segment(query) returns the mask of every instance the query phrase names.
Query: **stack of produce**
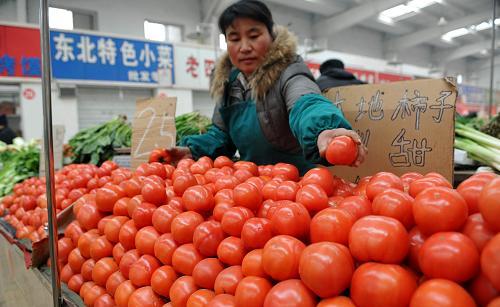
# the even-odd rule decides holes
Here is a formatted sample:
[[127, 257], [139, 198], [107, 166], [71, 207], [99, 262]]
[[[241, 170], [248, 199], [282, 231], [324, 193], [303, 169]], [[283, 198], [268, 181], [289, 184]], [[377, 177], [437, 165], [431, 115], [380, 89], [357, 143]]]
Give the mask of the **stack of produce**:
[[331, 175], [327, 169], [312, 169], [300, 179], [296, 166], [282, 163], [264, 166], [242, 161], [234, 162], [224, 156], [214, 160], [204, 157], [197, 161], [183, 160], [175, 167], [156, 162], [142, 165], [133, 173], [115, 169], [104, 186], [78, 199], [74, 205], [75, 220], [65, 230], [64, 237], [58, 241], [62, 281], [82, 297], [86, 306], [267, 306], [400, 306], [468, 306], [498, 304], [500, 292], [500, 177], [490, 173], [478, 174], [463, 183], [455, 190], [445, 178], [435, 172], [424, 175], [409, 173], [400, 177], [386, 172], [362, 179], [358, 185], [349, 184]]
[[500, 139], [486, 134], [467, 125], [457, 122], [455, 125], [455, 147], [465, 151], [468, 153], [469, 157], [485, 165], [490, 166], [499, 171], [500, 171]]
[[206, 133], [211, 124], [211, 120], [207, 117], [202, 115], [198, 112], [191, 112], [176, 117], [175, 119], [177, 138], [178, 143], [183, 137], [191, 135], [203, 134]]
[[[13, 226], [16, 230], [16, 237], [19, 239], [29, 239], [33, 242], [39, 241], [47, 236], [45, 229], [48, 217], [45, 178], [33, 177], [15, 185], [13, 193], [4, 197], [0, 203], [0, 217], [5, 213], [3, 219]], [[111, 171], [118, 167], [113, 162], [107, 161], [100, 167], [93, 165], [70, 165], [66, 166], [55, 174], [55, 188], [56, 212], [58, 213], [66, 208], [82, 196], [87, 194], [102, 186], [109, 181]]]
[[72, 152], [71, 161], [73, 163], [89, 163], [99, 165], [105, 161], [112, 159], [115, 148], [127, 147], [131, 147], [131, 137], [132, 131], [130, 125], [126, 123], [126, 118], [121, 116], [117, 118], [98, 126], [86, 129], [79, 132], [72, 138], [69, 141], [70, 148], [66, 148], [65, 152]]
[[12, 145], [8, 145], [0, 141], [0, 197], [10, 194], [15, 184], [24, 180], [24, 179], [38, 175], [39, 167], [39, 148], [35, 141], [27, 142], [20, 138], [15, 138]]

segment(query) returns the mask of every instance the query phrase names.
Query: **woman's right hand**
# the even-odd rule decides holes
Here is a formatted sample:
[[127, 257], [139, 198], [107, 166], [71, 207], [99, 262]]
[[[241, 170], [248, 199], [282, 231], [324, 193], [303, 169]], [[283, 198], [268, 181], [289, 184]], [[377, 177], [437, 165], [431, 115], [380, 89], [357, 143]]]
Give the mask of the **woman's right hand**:
[[190, 150], [189, 147], [172, 147], [165, 150], [170, 154], [171, 160], [171, 164], [176, 166], [178, 162], [183, 159], [192, 158], [192, 155]]

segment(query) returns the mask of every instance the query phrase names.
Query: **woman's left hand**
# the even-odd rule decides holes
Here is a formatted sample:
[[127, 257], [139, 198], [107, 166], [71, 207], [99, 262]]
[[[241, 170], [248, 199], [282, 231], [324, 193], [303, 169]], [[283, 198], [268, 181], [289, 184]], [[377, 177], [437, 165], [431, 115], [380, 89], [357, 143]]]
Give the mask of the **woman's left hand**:
[[361, 141], [361, 139], [358, 134], [354, 131], [342, 128], [336, 128], [338, 129], [325, 130], [320, 133], [318, 137], [317, 144], [320, 156], [325, 158], [326, 151], [328, 146], [333, 138], [340, 136], [347, 136], [352, 138], [358, 147], [358, 154], [356, 159], [352, 166], [357, 167], [362, 163], [363, 163], [368, 152], [367, 148], [364, 145]]

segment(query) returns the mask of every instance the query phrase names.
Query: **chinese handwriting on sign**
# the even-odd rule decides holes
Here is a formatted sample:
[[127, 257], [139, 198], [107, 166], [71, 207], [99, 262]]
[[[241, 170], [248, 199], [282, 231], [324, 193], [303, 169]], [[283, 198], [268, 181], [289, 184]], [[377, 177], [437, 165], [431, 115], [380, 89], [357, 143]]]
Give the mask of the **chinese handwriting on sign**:
[[425, 166], [425, 159], [426, 153], [432, 151], [433, 148], [427, 147], [427, 139], [423, 138], [420, 142], [415, 139], [411, 140], [405, 138], [406, 129], [401, 129], [397, 136], [392, 140], [391, 146], [397, 148], [397, 152], [390, 152], [389, 157], [390, 162], [393, 167], [409, 167], [413, 165], [421, 167]]
[[357, 115], [354, 122], [356, 122], [360, 119], [368, 112], [369, 119], [378, 121], [383, 119], [384, 115], [383, 105], [383, 101], [381, 98], [381, 94], [379, 90], [375, 95], [371, 97], [370, 101], [368, 103], [368, 111], [364, 110], [366, 103], [364, 97], [361, 97], [361, 101], [356, 105], [359, 106]]
[[190, 74], [193, 78], [197, 78], [198, 76], [198, 70], [199, 64], [197, 60], [193, 55], [189, 56], [186, 62], [186, 72]]

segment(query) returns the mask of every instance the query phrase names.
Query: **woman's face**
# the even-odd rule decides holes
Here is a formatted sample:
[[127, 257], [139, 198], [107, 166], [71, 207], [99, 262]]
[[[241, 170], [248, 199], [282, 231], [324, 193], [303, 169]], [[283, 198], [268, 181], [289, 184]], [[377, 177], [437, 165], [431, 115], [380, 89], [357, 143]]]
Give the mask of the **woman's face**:
[[226, 30], [226, 37], [228, 54], [233, 65], [237, 67], [246, 76], [251, 75], [263, 61], [269, 48], [272, 43], [272, 38], [265, 24], [249, 18], [237, 18]]

